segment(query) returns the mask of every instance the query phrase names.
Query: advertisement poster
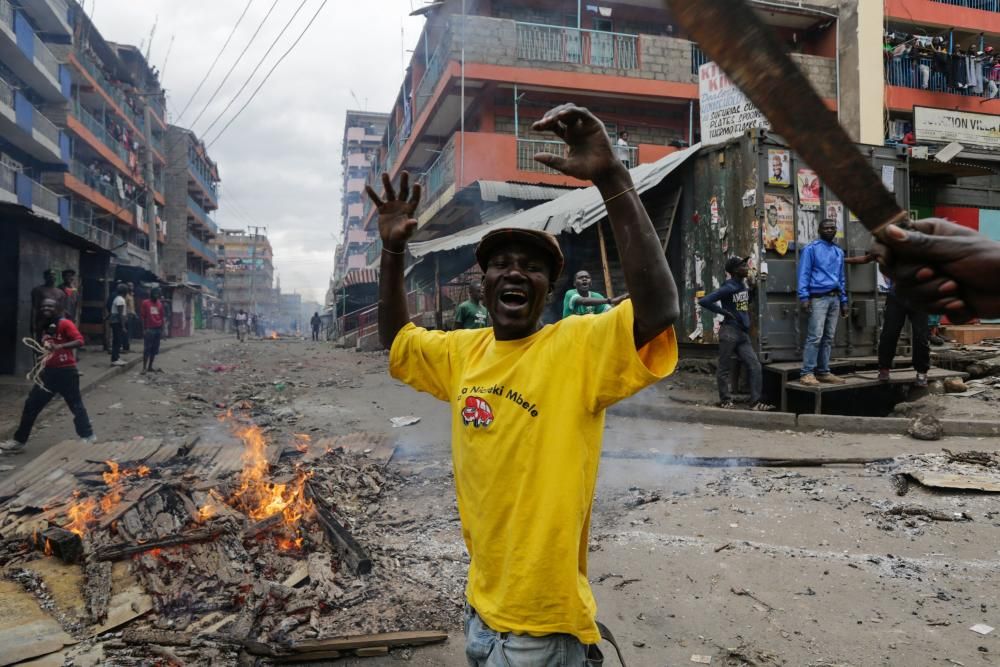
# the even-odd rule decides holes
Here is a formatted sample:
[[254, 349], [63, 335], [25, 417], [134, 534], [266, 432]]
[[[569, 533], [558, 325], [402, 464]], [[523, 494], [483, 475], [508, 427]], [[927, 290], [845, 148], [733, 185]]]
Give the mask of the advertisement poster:
[[820, 203], [821, 191], [820, 183], [817, 174], [813, 171], [809, 169], [799, 169], [797, 173], [797, 186], [799, 202], [800, 206], [806, 208], [819, 208]]
[[783, 195], [765, 194], [765, 204], [764, 208], [765, 216], [763, 232], [764, 250], [772, 250], [783, 256], [787, 253], [789, 247], [794, 241], [794, 233], [793, 204], [790, 197]]
[[778, 186], [787, 187], [791, 185], [790, 176], [790, 153], [788, 150], [776, 149], [768, 149], [768, 184]]
[[805, 209], [800, 207], [798, 214], [798, 229], [797, 240], [801, 249], [818, 238], [819, 211], [814, 209]]
[[730, 139], [742, 136], [750, 128], [771, 128], [766, 118], [743, 94], [738, 87], [734, 85], [715, 63], [711, 62], [699, 66], [699, 100], [702, 144], [706, 146], [725, 142]]
[[844, 238], [844, 206], [842, 202], [835, 200], [827, 200], [826, 205], [825, 218], [835, 220], [837, 224], [837, 238]]

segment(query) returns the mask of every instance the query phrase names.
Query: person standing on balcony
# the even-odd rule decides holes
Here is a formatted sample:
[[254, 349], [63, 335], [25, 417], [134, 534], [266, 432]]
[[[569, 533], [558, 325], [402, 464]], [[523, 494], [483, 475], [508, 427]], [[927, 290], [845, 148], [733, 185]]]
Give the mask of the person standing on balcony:
[[587, 580], [589, 531], [606, 408], [671, 374], [677, 363], [677, 342], [673, 327], [680, 314], [678, 292], [654, 227], [601, 121], [587, 110], [568, 103], [550, 111], [531, 127], [536, 132], [553, 132], [568, 144], [568, 156], [540, 153], [535, 160], [568, 176], [594, 183], [606, 206], [631, 298], [601, 317], [571, 317], [547, 326], [541, 322], [546, 305], [565, 260], [556, 237], [538, 230], [497, 228], [482, 238], [474, 254], [484, 272], [483, 295], [493, 328], [444, 332], [422, 329], [410, 323], [404, 281], [406, 245], [418, 225], [413, 216], [420, 201], [420, 185], [410, 188], [408, 172], [402, 173], [398, 193], [387, 174], [382, 174], [383, 198], [368, 186], [367, 191], [376, 207], [382, 244], [378, 334], [390, 353], [389, 366], [392, 377], [450, 403], [455, 486], [465, 542], [471, 558], [466, 594], [465, 653], [471, 667], [601, 664], [600, 639], [611, 635], [596, 622], [596, 602]]
[[633, 165], [631, 163], [631, 153], [629, 143], [629, 135], [628, 131], [622, 131], [619, 135], [615, 147], [615, 156], [625, 165], [626, 169], [630, 169]]
[[143, 328], [144, 345], [143, 356], [143, 367], [141, 374], [149, 372], [161, 372], [161, 370], [153, 367], [153, 363], [159, 351], [164, 321], [164, 311], [161, 299], [161, 291], [159, 286], [155, 286], [151, 289], [150, 298], [144, 300], [141, 305], [141, 317]]
[[487, 309], [482, 303], [482, 287], [480, 283], [473, 282], [468, 285], [469, 298], [458, 306], [455, 315], [454, 329], [477, 329], [489, 327], [489, 319]]
[[799, 258], [798, 277], [798, 296], [802, 308], [808, 315], [808, 324], [800, 382], [809, 386], [817, 386], [822, 383], [831, 384], [844, 384], [845, 380], [834, 375], [830, 370], [830, 357], [837, 326], [838, 308], [840, 317], [846, 318], [848, 311], [848, 301], [844, 265], [844, 252], [835, 242], [837, 227], [835, 220], [827, 218], [820, 223], [818, 232], [820, 238], [807, 245]]

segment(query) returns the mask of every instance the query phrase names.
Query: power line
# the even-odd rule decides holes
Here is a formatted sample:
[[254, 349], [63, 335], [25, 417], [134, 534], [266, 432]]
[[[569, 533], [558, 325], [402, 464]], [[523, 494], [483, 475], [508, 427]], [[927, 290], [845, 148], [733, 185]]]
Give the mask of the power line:
[[208, 132], [213, 128], [231, 107], [242, 93], [261, 67], [266, 59], [297, 15], [305, 5], [308, 0], [303, 0], [264, 54], [239, 89], [231, 98], [229, 102], [225, 107], [205, 130], [203, 134], [207, 136]]
[[175, 120], [175, 123], [179, 123], [181, 119], [213, 71], [216, 65], [230, 43], [240, 24], [247, 13], [254, 0], [248, 0], [247, 4], [212, 63], [192, 94]]
[[249, 105], [253, 100], [266, 82], [281, 63], [295, 48], [308, 31], [328, 1], [329, 0], [323, 0], [312, 17], [298, 37], [272, 67], [265, 77], [253, 92], [248, 100], [237, 112], [222, 129], [205, 147], [210, 148], [225, 132]]
[[265, 24], [278, 3], [278, 0], [275, 0], [246, 45], [228, 71], [198, 115], [190, 124], [190, 128], [193, 132], [195, 125], [209, 107], [241, 60], [248, 50]]

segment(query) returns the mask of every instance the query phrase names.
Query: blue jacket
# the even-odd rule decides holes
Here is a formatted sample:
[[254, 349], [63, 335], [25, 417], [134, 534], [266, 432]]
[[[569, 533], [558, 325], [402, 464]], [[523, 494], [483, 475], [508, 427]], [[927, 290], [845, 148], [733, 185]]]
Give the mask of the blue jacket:
[[798, 270], [798, 297], [800, 301], [807, 301], [813, 296], [839, 290], [840, 302], [845, 305], [848, 301], [846, 290], [844, 263], [844, 252], [836, 244], [819, 239], [808, 244], [800, 255]]

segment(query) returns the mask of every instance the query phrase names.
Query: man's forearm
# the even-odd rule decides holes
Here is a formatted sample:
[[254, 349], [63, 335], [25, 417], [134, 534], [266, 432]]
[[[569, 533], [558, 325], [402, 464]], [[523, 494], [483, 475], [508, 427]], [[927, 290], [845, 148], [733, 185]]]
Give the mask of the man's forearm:
[[381, 254], [378, 315], [379, 331], [380, 340], [384, 348], [390, 349], [397, 334], [409, 321], [409, 317], [404, 282], [404, 250], [384, 249]]
[[633, 190], [626, 192], [633, 184], [630, 174], [621, 164], [615, 171], [595, 183], [604, 199], [625, 276], [627, 288], [633, 303], [635, 316], [634, 334], [636, 347], [640, 348], [674, 323], [679, 318], [679, 298], [673, 278], [654, 227], [637, 193]]
[[573, 305], [586, 306], [594, 306], [610, 304], [610, 299], [606, 298], [584, 297], [578, 297], [573, 300]]

